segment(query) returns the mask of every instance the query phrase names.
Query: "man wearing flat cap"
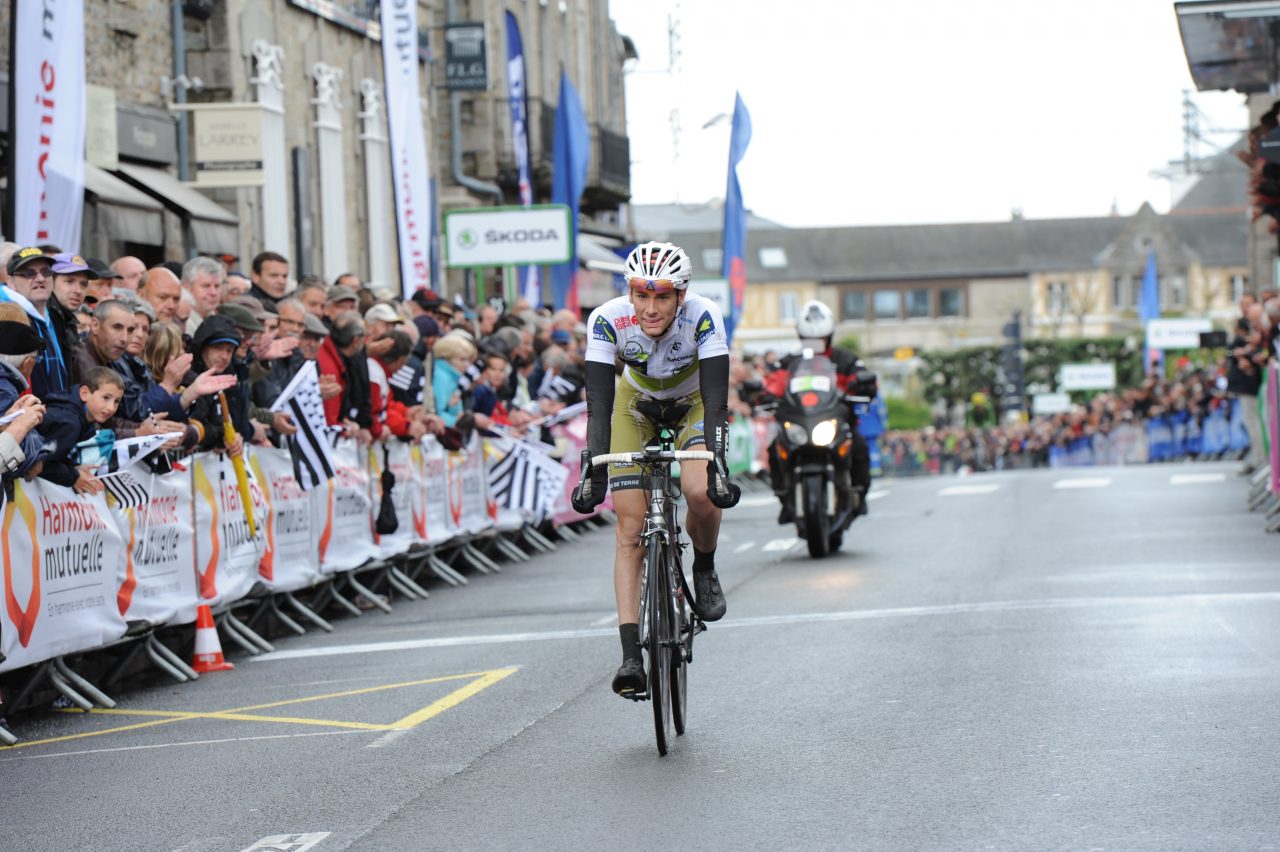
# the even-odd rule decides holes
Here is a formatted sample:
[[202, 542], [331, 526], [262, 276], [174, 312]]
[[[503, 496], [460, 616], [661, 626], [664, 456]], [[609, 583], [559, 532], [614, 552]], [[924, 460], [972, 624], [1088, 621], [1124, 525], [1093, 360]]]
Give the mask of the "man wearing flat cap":
[[15, 303], [23, 309], [30, 321], [30, 326], [41, 338], [43, 343], [30, 376], [32, 393], [41, 398], [54, 391], [65, 390], [71, 383], [75, 353], [69, 343], [77, 327], [74, 323], [69, 326], [62, 320], [51, 315], [48, 308], [52, 296], [55, 257], [37, 247], [32, 246], [15, 250], [7, 266], [9, 281], [0, 291], [0, 301]]

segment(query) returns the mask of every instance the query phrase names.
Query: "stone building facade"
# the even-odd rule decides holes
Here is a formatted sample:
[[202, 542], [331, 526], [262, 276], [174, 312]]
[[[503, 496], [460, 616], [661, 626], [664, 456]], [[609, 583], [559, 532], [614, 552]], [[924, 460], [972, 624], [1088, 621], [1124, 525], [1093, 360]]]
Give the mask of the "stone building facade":
[[[289, 256], [294, 276], [314, 271], [329, 280], [341, 272], [354, 272], [367, 282], [399, 289], [393, 189], [390, 182], [377, 3], [324, 0], [190, 0], [181, 3], [182, 38], [174, 39], [173, 3], [162, 0], [85, 0], [90, 164], [98, 147], [112, 148], [89, 174], [83, 251], [105, 258], [134, 253], [150, 263], [186, 257], [191, 251], [237, 256], [242, 267], [263, 248]], [[583, 231], [605, 241], [623, 242], [619, 210], [629, 197], [629, 163], [621, 73], [630, 48], [609, 20], [606, 0], [406, 0], [417, 4], [423, 125], [436, 200], [434, 217], [453, 207], [519, 203], [507, 96], [505, 11], [510, 9], [520, 22], [526, 55], [529, 128], [535, 202], [549, 201], [554, 120], [561, 66], [577, 87], [592, 134], [591, 171], [582, 203]], [[183, 44], [186, 77], [201, 84], [184, 90], [191, 105], [261, 104], [264, 185], [200, 190], [179, 182], [179, 112], [171, 110], [176, 44]], [[489, 88], [452, 97], [445, 91], [444, 28], [449, 21], [485, 23]], [[455, 179], [452, 144], [456, 100], [462, 181]], [[8, 50], [9, 4], [0, 4], [0, 54]], [[462, 286], [463, 272], [444, 273], [439, 287], [452, 293]], [[188, 156], [188, 179], [196, 177], [194, 150]]]

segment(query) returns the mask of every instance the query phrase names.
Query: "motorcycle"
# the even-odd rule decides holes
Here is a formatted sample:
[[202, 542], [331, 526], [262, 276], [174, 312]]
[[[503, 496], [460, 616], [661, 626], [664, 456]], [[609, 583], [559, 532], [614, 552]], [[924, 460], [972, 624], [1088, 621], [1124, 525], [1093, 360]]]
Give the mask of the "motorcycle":
[[860, 371], [850, 387], [851, 393], [843, 393], [838, 387], [836, 370], [829, 359], [806, 348], [791, 375], [786, 392], [777, 402], [775, 416], [779, 429], [771, 462], [787, 466], [788, 493], [780, 498], [791, 508], [798, 535], [806, 540], [810, 557], [821, 558], [840, 548], [845, 530], [862, 512], [865, 493], [852, 483], [848, 455], [853, 451], [856, 417], [850, 414], [850, 404], [871, 402], [876, 393], [876, 375], [868, 371]]

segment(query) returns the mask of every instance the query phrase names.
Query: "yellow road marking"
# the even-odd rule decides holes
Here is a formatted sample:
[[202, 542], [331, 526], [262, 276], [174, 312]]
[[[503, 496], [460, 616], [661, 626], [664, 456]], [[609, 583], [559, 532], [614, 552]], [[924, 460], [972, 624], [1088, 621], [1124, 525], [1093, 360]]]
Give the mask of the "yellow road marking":
[[[517, 666], [499, 669], [445, 676], [284, 700], [212, 712], [197, 712], [118, 708], [93, 710], [91, 715], [160, 717], [155, 720], [94, 731], [23, 742], [0, 750], [22, 748], [68, 741], [199, 719], [211, 719], [319, 726], [375, 732], [407, 731], [454, 707], [517, 671]], [[472, 681], [429, 705], [395, 722], [387, 724], [253, 714], [244, 712], [372, 693], [408, 687], [447, 682], [470, 679]], [[67, 710], [78, 714], [83, 711]]]

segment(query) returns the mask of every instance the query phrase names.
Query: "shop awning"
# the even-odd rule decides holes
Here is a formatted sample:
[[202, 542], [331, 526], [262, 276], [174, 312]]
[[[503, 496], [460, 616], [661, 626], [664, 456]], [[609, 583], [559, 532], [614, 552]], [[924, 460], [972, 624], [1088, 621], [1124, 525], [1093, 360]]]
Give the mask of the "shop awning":
[[1280, 29], [1280, 3], [1275, 0], [1194, 0], [1174, 3], [1182, 41], [1193, 80], [1200, 91], [1233, 90], [1245, 94], [1267, 92], [1272, 83], [1280, 80], [1277, 70], [1277, 34]]
[[98, 228], [110, 239], [156, 246], [163, 245], [163, 207], [159, 202], [98, 167], [86, 162], [84, 175], [87, 200], [96, 207]]
[[238, 253], [238, 220], [236, 216], [198, 191], [187, 186], [165, 171], [132, 164], [120, 163], [117, 173], [136, 188], [156, 199], [189, 222], [196, 250], [209, 253]]
[[611, 251], [604, 245], [590, 235], [579, 233], [577, 240], [577, 252], [580, 263], [588, 269], [620, 275], [625, 274], [625, 266], [622, 258]]

